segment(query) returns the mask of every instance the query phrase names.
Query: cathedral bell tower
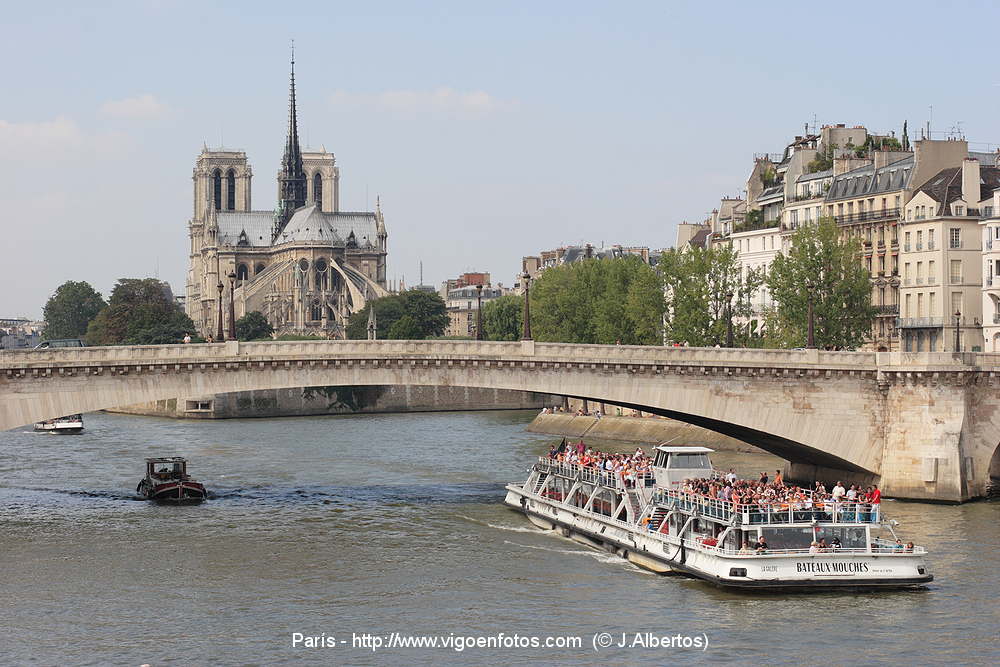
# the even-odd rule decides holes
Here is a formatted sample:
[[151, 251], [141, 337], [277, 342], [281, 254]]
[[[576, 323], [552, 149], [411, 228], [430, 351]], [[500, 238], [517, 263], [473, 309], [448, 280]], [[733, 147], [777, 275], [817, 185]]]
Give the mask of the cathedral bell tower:
[[272, 240], [277, 237], [296, 209], [306, 205], [307, 181], [298, 136], [294, 68], [294, 51], [293, 49], [291, 63], [288, 129], [281, 170], [278, 177], [279, 201], [279, 217], [276, 222]]

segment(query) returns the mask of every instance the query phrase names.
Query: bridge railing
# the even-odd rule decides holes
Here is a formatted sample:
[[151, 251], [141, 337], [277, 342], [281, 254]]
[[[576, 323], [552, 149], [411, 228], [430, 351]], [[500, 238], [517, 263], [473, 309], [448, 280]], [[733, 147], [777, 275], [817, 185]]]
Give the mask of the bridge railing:
[[16, 350], [0, 350], [0, 360], [15, 362], [57, 361], [66, 363], [159, 360], [169, 362], [181, 359], [198, 361], [234, 357], [272, 358], [277, 357], [333, 357], [407, 355], [442, 358], [467, 358], [484, 357], [488, 359], [540, 358], [556, 361], [586, 361], [603, 364], [677, 364], [716, 365], [740, 363], [763, 366], [780, 365], [862, 366], [874, 364], [874, 353], [852, 352], [826, 352], [814, 350], [778, 350], [575, 344], [525, 342], [368, 340], [323, 340], [319, 341], [268, 341], [136, 346], [110, 346]]
[[487, 361], [528, 360], [543, 363], [573, 362], [594, 364], [596, 369], [607, 370], [607, 365], [626, 366], [630, 364], [694, 366], [741, 366], [794, 372], [809, 369], [873, 370], [898, 367], [946, 371], [976, 367], [993, 369], [1000, 368], [1000, 354], [972, 352], [958, 354], [944, 353], [867, 352], [725, 348], [707, 348], [547, 343], [529, 341], [507, 342], [444, 340], [380, 340], [319, 340], [315, 341], [273, 341], [135, 346], [112, 346], [15, 350], [0, 350], [0, 363], [55, 362], [69, 364], [113, 363], [119, 362], [194, 363], [238, 359], [289, 359], [381, 358], [392, 356], [434, 359], [480, 359]]

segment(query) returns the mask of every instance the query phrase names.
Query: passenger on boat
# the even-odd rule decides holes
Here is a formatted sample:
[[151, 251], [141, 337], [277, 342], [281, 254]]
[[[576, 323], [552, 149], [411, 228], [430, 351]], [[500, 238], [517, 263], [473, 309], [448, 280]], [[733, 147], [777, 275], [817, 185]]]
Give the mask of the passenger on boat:
[[760, 535], [755, 545], [755, 549], [757, 554], [763, 554], [767, 552], [768, 546], [765, 537], [762, 535]]
[[812, 541], [809, 549], [809, 553], [819, 553], [820, 551], [819, 545], [817, 541]]

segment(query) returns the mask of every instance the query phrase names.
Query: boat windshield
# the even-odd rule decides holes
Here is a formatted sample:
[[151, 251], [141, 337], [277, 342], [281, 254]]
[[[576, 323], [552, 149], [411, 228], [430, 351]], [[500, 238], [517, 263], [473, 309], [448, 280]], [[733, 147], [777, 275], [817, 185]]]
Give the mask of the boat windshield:
[[179, 475], [183, 473], [183, 464], [180, 462], [154, 462], [150, 464], [152, 474], [168, 476], [174, 474]]
[[851, 549], [867, 549], [867, 530], [863, 527], [823, 526], [814, 527], [778, 528], [769, 528], [765, 527], [761, 529], [770, 549], [809, 549], [813, 541], [825, 540], [825, 543], [831, 547], [838, 544], [840, 548]]

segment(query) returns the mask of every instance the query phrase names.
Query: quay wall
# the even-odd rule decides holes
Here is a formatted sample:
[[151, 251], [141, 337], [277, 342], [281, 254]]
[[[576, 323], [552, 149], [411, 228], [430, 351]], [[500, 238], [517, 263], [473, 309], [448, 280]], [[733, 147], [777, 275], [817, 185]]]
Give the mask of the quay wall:
[[577, 416], [573, 413], [538, 414], [526, 430], [531, 432], [576, 438], [591, 438], [648, 444], [670, 443], [674, 445], [702, 446], [722, 451], [759, 452], [764, 451], [745, 442], [729, 436], [668, 418], [652, 416], [640, 417], [614, 416], [603, 416], [600, 420], [592, 416]]
[[561, 403], [563, 398], [541, 393], [471, 387], [404, 385], [378, 385], [374, 386], [328, 386], [254, 390], [184, 398], [171, 398], [139, 403], [108, 410], [117, 413], [176, 418], [209, 419], [330, 415], [366, 413], [540, 409], [544, 406]]

